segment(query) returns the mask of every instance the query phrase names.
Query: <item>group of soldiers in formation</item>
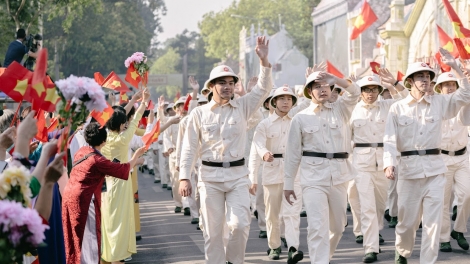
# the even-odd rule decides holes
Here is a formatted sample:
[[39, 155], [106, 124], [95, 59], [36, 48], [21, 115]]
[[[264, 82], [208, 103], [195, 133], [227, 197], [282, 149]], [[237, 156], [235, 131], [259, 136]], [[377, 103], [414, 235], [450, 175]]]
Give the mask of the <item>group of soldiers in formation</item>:
[[[271, 68], [268, 58], [269, 42], [263, 37], [258, 37], [256, 51], [260, 61], [260, 72], [258, 78], [252, 78], [247, 86], [247, 94], [235, 93], [240, 78], [227, 65], [217, 66], [212, 71], [200, 94], [194, 89], [188, 112], [183, 109], [186, 97], [164, 107], [165, 115], [182, 116], [179, 124], [171, 125], [161, 136], [157, 161], [160, 173], [154, 173], [154, 167], [149, 170], [164, 187], [172, 190], [176, 213], [184, 211], [203, 232], [206, 264], [228, 263], [241, 264], [244, 260], [252, 213], [255, 208], [260, 228], [260, 238], [267, 237], [269, 259], [276, 260], [280, 258], [282, 244], [288, 248], [287, 263], [293, 264], [303, 259], [299, 237], [300, 214], [306, 214], [308, 224], [307, 245], [311, 263], [330, 263], [347, 224], [346, 210], [349, 205], [353, 214], [355, 241], [362, 244], [364, 249], [363, 263], [376, 262], [384, 240], [379, 232], [383, 229], [385, 214], [396, 234], [395, 263], [406, 263], [413, 250], [417, 230], [422, 227], [420, 263], [436, 263], [439, 251], [451, 252], [450, 238], [456, 239], [461, 249], [468, 250], [469, 246], [464, 236], [470, 212], [470, 182], [469, 157], [467, 153], [468, 129], [470, 122], [470, 69], [460, 64], [444, 49], [440, 50], [442, 62], [451, 67], [452, 71], [439, 74], [439, 70], [421, 62], [409, 63], [403, 81], [399, 81], [384, 67], [377, 74], [356, 78], [341, 79], [327, 72], [323, 63], [307, 69], [305, 86], [295, 91], [287, 85], [274, 89]], [[455, 221], [452, 229], [450, 211], [454, 202]], [[146, 166], [153, 166], [152, 156]], [[170, 176], [166, 176], [165, 167], [169, 168]], [[161, 115], [161, 122], [165, 122], [165, 117]]]

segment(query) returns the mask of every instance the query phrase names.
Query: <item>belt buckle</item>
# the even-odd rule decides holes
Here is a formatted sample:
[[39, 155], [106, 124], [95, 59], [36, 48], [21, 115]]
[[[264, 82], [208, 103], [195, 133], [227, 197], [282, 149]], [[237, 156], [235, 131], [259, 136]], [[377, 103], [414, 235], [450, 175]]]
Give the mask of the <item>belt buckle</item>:
[[376, 148], [378, 147], [378, 143], [373, 143], [372, 142], [371, 147]]
[[448, 156], [455, 156], [455, 151], [449, 151]]
[[418, 154], [419, 156], [423, 156], [426, 155], [426, 150], [418, 150]]
[[225, 168], [229, 168], [230, 166], [230, 162], [222, 162], [222, 167]]
[[326, 153], [326, 158], [328, 159], [332, 159], [334, 157], [334, 153]]

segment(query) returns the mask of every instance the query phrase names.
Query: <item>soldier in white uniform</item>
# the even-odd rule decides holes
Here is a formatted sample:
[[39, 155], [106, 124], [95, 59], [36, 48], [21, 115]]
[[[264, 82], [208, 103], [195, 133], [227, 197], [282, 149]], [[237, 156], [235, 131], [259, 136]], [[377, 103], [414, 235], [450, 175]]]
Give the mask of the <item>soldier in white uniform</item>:
[[[348, 158], [351, 151], [351, 134], [349, 126], [349, 121], [352, 111], [357, 103], [360, 95], [359, 87], [355, 84], [339, 78], [325, 72], [314, 72], [308, 77], [304, 90], [305, 97], [311, 99], [310, 106], [292, 118], [285, 159], [285, 168], [284, 193], [288, 202], [292, 204], [291, 198], [297, 199], [294, 190], [294, 180], [299, 170], [300, 176], [300, 183], [307, 213], [308, 229], [307, 239], [311, 263], [328, 263], [332, 257], [343, 233], [346, 223], [346, 197], [348, 182], [354, 178], [354, 169]], [[335, 83], [344, 89], [344, 93], [334, 104], [328, 101]]]
[[[284, 163], [285, 148], [287, 144], [287, 135], [292, 117], [297, 113], [309, 106], [309, 100], [304, 100], [299, 105], [295, 106], [297, 102], [297, 97], [287, 85], [276, 89], [270, 101], [271, 106], [276, 110], [269, 117], [260, 122], [256, 129], [253, 141], [257, 154], [263, 159], [262, 180], [262, 187], [264, 190], [264, 201], [266, 208], [266, 217], [268, 241], [269, 248], [268, 253], [270, 259], [278, 260], [281, 252], [281, 227], [280, 214], [283, 218], [282, 210], [286, 212], [285, 234], [289, 248], [289, 263], [296, 263], [303, 259], [303, 252], [298, 251], [299, 241], [300, 212], [302, 205], [300, 184], [297, 180], [297, 196], [299, 200], [295, 201], [293, 210], [280, 209], [287, 205], [289, 209], [293, 208], [288, 203], [283, 201]], [[252, 192], [256, 191], [258, 184], [252, 184]], [[291, 211], [297, 211], [297, 213], [286, 215]]]
[[[252, 91], [244, 96], [233, 100], [235, 84], [238, 80], [237, 76], [229, 67], [224, 65], [218, 66], [211, 71], [209, 83], [213, 96], [212, 100], [207, 104], [197, 108], [190, 114], [187, 131], [184, 137], [180, 166], [180, 194], [188, 197], [192, 192], [190, 179], [194, 162], [200, 157], [202, 162], [199, 172], [198, 190], [200, 195], [202, 222], [205, 241], [205, 259], [207, 264], [226, 263], [243, 264], [250, 225], [250, 204], [248, 171], [244, 159], [247, 122], [251, 115], [256, 111], [272, 88], [271, 66], [267, 59], [269, 42], [263, 37], [258, 37], [255, 51], [260, 59], [260, 73], [258, 83]], [[226, 207], [230, 217], [229, 227], [230, 235], [226, 248], [224, 248], [224, 239], [225, 211]]]
[[[180, 213], [182, 210], [183, 203], [181, 195], [179, 193], [179, 173], [176, 169], [177, 166], [176, 161], [176, 147], [179, 128], [179, 124], [173, 125], [164, 132], [163, 137], [164, 152], [169, 154], [169, 168], [171, 176], [171, 188], [173, 196], [173, 200], [175, 204], [175, 213]], [[175, 111], [177, 116], [184, 117], [186, 112], [182, 109], [187, 98], [183, 96], [178, 99], [173, 108]], [[184, 215], [190, 215], [190, 211], [189, 207], [185, 207]]]
[[[451, 252], [452, 248], [450, 242], [450, 237], [456, 239], [460, 247], [465, 250], [469, 250], [469, 245], [463, 234], [467, 231], [467, 223], [470, 212], [470, 178], [469, 159], [466, 146], [468, 142], [468, 129], [462, 117], [467, 106], [459, 112], [459, 115], [451, 119], [443, 121], [441, 149], [441, 153], [448, 170], [445, 174], [446, 181], [444, 197], [443, 216], [442, 225], [440, 235], [440, 251], [445, 252]], [[458, 80], [453, 73], [447, 72], [441, 74], [437, 79], [436, 85], [434, 87], [435, 92], [445, 95], [454, 93], [459, 87]], [[457, 208], [458, 212], [454, 225], [454, 228], [451, 232], [451, 226], [449, 213], [452, 201], [451, 199], [453, 190], [457, 199], [462, 201], [461, 206]]]
[[[423, 225], [420, 264], [431, 264], [436, 262], [439, 250], [439, 232], [441, 228], [444, 196], [444, 189], [446, 180], [444, 175], [447, 171], [444, 161], [440, 154], [442, 121], [455, 117], [461, 108], [470, 102], [470, 85], [450, 53], [442, 48], [440, 50], [442, 62], [450, 66], [461, 80], [462, 87], [451, 95], [431, 96], [432, 88], [430, 84], [436, 73], [425, 63], [418, 62], [410, 64], [407, 70], [405, 78], [405, 86], [411, 88], [411, 92], [406, 98], [395, 103], [391, 107], [387, 119], [384, 140], [384, 163], [385, 175], [391, 179], [395, 178], [394, 168], [399, 165], [399, 172], [397, 185], [398, 199], [398, 224], [395, 229], [396, 233], [396, 249], [395, 264], [407, 263], [407, 258], [411, 255], [414, 245], [416, 233], [421, 220]], [[397, 153], [401, 153], [399, 164], [397, 163]]]
[[[385, 130], [385, 122], [390, 106], [396, 101], [391, 99], [387, 100], [377, 100], [379, 96], [384, 90], [382, 84], [377, 76], [365, 76], [358, 83], [361, 89], [361, 100], [353, 110], [350, 122], [353, 136], [354, 147], [353, 162], [357, 172], [355, 180], [359, 196], [360, 205], [361, 229], [363, 236], [363, 243], [365, 254], [363, 261], [365, 263], [371, 263], [377, 261], [377, 254], [380, 252], [379, 245], [385, 243], [382, 237], [378, 232], [383, 229], [383, 215], [385, 211], [387, 198], [388, 182], [384, 175], [383, 168], [383, 137]], [[396, 82], [395, 84], [397, 89], [402, 94], [398, 95], [396, 90], [391, 91], [393, 98], [400, 98], [408, 96], [408, 90]]]

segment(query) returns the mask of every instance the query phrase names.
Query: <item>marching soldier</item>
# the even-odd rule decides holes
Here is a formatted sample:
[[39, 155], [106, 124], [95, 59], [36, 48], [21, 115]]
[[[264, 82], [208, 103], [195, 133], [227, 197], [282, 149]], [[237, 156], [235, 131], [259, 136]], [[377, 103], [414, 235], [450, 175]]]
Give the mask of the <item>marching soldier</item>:
[[[198, 189], [200, 196], [203, 231], [205, 242], [205, 255], [207, 264], [222, 263], [230, 263], [239, 264], [243, 263], [250, 225], [250, 205], [248, 171], [244, 159], [247, 121], [269, 93], [272, 88], [271, 66], [268, 60], [268, 41], [263, 37], [258, 37], [256, 51], [261, 63], [259, 80], [254, 89], [246, 95], [237, 99], [233, 100], [235, 84], [238, 80], [238, 76], [227, 66], [222, 65], [215, 68], [211, 71], [209, 82], [213, 97], [208, 104], [197, 108], [190, 114], [188, 125], [183, 144], [180, 166], [180, 192], [182, 196], [188, 196], [192, 194], [191, 181], [191, 173], [195, 160], [200, 157], [202, 165], [199, 170], [199, 175]], [[230, 214], [230, 236], [225, 250], [223, 239], [225, 220], [225, 207]]]
[[[284, 194], [288, 202], [292, 205], [291, 196], [297, 200], [294, 190], [294, 181], [298, 170], [300, 174], [300, 183], [307, 213], [308, 229], [307, 239], [311, 263], [328, 263], [332, 256], [342, 236], [346, 223], [346, 192], [349, 181], [353, 179], [354, 175], [353, 167], [348, 158], [351, 151], [351, 140], [349, 122], [352, 112], [359, 99], [360, 91], [356, 84], [336, 77], [326, 72], [314, 72], [308, 77], [304, 90], [305, 97], [311, 99], [310, 106], [292, 118], [286, 151], [285, 164]], [[344, 89], [344, 94], [334, 103], [328, 102], [335, 83]]]
[[463, 73], [449, 52], [441, 48], [440, 50], [442, 62], [450, 66], [461, 80], [462, 87], [451, 95], [431, 96], [432, 88], [430, 84], [436, 73], [425, 63], [418, 62], [410, 64], [405, 75], [405, 86], [412, 89], [410, 94], [404, 99], [392, 104], [387, 118], [384, 139], [384, 166], [386, 178], [394, 179], [398, 153], [400, 153], [399, 173], [397, 185], [398, 201], [398, 224], [395, 229], [396, 233], [396, 252], [395, 263], [407, 263], [407, 258], [411, 255], [414, 245], [416, 233], [421, 219], [423, 228], [420, 258], [420, 263], [432, 264], [436, 262], [439, 250], [439, 232], [442, 221], [442, 209], [444, 198], [444, 189], [446, 180], [444, 174], [447, 170], [443, 159], [440, 154], [442, 121], [455, 117], [463, 106], [470, 103], [470, 85], [467, 79], [463, 78]]
[[[353, 135], [354, 148], [353, 163], [357, 171], [357, 175], [355, 181], [359, 196], [360, 206], [361, 228], [365, 253], [363, 260], [364, 263], [371, 263], [377, 261], [377, 255], [379, 252], [379, 245], [384, 243], [383, 237], [379, 234], [379, 230], [383, 229], [383, 215], [385, 211], [387, 196], [388, 182], [384, 175], [382, 167], [383, 157], [383, 137], [385, 130], [385, 122], [390, 107], [396, 100], [377, 100], [384, 89], [378, 77], [374, 76], [365, 76], [358, 83], [361, 89], [361, 100], [353, 110], [350, 122]], [[390, 90], [395, 98], [407, 97], [408, 91], [396, 82], [396, 88], [404, 95], [398, 96], [396, 90]]]
[[[467, 231], [467, 223], [470, 213], [470, 178], [469, 159], [466, 146], [468, 142], [468, 129], [463, 116], [466, 111], [467, 106], [459, 112], [459, 115], [451, 119], [443, 121], [441, 149], [441, 153], [448, 170], [445, 174], [446, 181], [444, 197], [443, 214], [442, 225], [440, 235], [440, 251], [445, 252], [451, 252], [452, 248], [450, 242], [450, 237], [456, 239], [460, 247], [465, 250], [469, 250], [469, 245], [463, 234]], [[447, 72], [441, 74], [437, 79], [436, 85], [434, 87], [434, 92], [446, 95], [454, 93], [459, 87], [458, 80], [453, 73]], [[449, 212], [452, 202], [451, 198], [454, 189], [457, 199], [461, 201], [461, 206], [457, 208], [458, 211], [453, 230], [451, 228]]]

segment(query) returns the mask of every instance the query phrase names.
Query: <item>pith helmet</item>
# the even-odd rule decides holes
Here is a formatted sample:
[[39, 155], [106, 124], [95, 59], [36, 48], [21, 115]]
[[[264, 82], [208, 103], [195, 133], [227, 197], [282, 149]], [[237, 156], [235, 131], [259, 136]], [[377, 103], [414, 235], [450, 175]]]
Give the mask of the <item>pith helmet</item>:
[[270, 101], [274, 94], [276, 90], [276, 88], [273, 88], [270, 92], [269, 96], [265, 99], [263, 103], [263, 107], [265, 110], [269, 110], [269, 107], [266, 107], [265, 104], [270, 102]]
[[383, 94], [382, 93], [384, 89], [378, 77], [374, 76], [366, 76], [359, 80], [358, 84], [360, 87], [360, 88], [371, 85], [377, 85], [379, 88], [379, 94]]
[[[311, 99], [311, 97], [308, 93], [308, 89], [307, 88], [309, 84], [318, 80], [319, 79], [318, 76], [321, 72], [312, 72], [308, 77], [305, 85], [303, 90], [305, 98]], [[331, 87], [330, 85], [331, 90], [335, 89], [333, 84]]]
[[436, 74], [435, 73], [432, 68], [425, 63], [423, 62], [416, 62], [409, 65], [405, 75], [403, 79], [404, 81], [405, 87], [410, 88], [411, 88], [411, 86], [408, 82], [407, 79], [409, 78], [415, 73], [423, 71], [428, 71], [430, 74], [431, 80], [433, 80]]
[[177, 108], [179, 104], [184, 104], [186, 101], [186, 96], [183, 96], [179, 98], [175, 103], [173, 107], [175, 109]]
[[211, 71], [209, 79], [206, 81], [205, 86], [206, 87], [209, 89], [209, 83], [214, 80], [221, 77], [227, 77], [227, 76], [236, 78], [235, 79], [235, 82], [238, 82], [238, 77], [229, 66], [223, 65], [221, 65], [216, 67]]
[[198, 94], [198, 103], [208, 103], [208, 99], [204, 96], [200, 94]]
[[165, 111], [168, 111], [169, 109], [173, 109], [174, 105], [173, 103], [171, 103], [167, 104], [167, 107], [165, 109]]
[[277, 88], [272, 96], [271, 100], [270, 98], [270, 103], [272, 107], [276, 108], [275, 104], [274, 103], [276, 97], [283, 95], [291, 95], [292, 97], [293, 103], [292, 107], [293, 106], [295, 105], [297, 101], [297, 97], [288, 86], [282, 86], [284, 87]]
[[437, 93], [441, 93], [441, 89], [437, 86], [445, 82], [455, 81], [457, 84], [457, 88], [459, 88], [459, 85], [458, 80], [453, 73], [447, 72], [440, 74], [437, 79], [436, 83], [434, 87], [434, 91]]

